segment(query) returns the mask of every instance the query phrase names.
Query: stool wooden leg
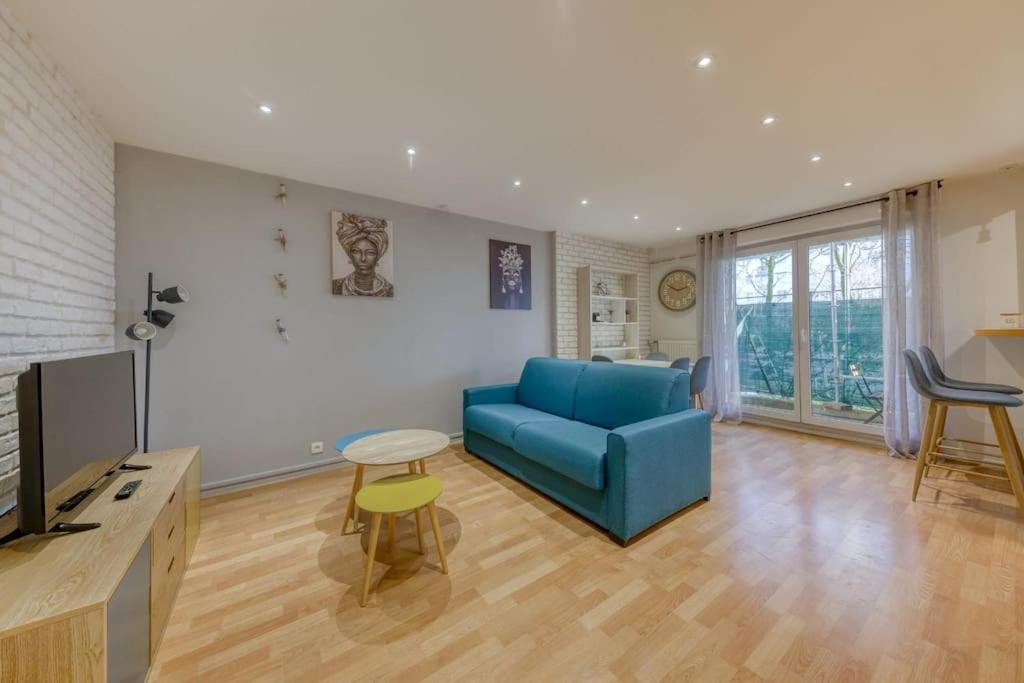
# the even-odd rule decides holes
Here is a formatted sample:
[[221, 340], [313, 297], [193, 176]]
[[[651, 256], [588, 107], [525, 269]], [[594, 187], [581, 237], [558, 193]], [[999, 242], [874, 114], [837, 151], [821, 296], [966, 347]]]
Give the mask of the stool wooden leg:
[[373, 567], [381, 522], [381, 513], [373, 513], [371, 521], [371, 525], [366, 564], [364, 574], [362, 593], [360, 602], [361, 608], [365, 606], [367, 602]]
[[358, 521], [357, 517], [358, 513], [358, 509], [355, 503], [356, 494], [362, 486], [363, 472], [364, 465], [357, 464], [351, 494], [347, 504], [341, 532], [342, 534], [346, 533], [349, 520], [352, 519], [353, 523], [353, 530], [357, 525]]
[[421, 512], [420, 508], [416, 508], [414, 511], [419, 551], [421, 555], [425, 554], [425, 549], [421, 519]]
[[928, 410], [923, 430], [921, 442], [917, 460], [912, 496], [912, 501], [916, 501], [917, 496], [922, 477], [926, 471], [928, 455], [932, 448], [936, 422], [936, 415], [938, 408], [935, 402], [930, 401]]
[[989, 411], [1004, 460], [1011, 486], [1019, 507], [1024, 511], [1024, 468], [1022, 468], [1020, 457], [1017, 451], [1016, 438], [1005, 408], [992, 406]]
[[1012, 445], [1018, 457], [1018, 460], [1021, 464], [1022, 468], [1024, 468], [1024, 452], [1022, 452], [1021, 447], [1012, 424], [1009, 419], [1008, 414], [1004, 410], [1004, 417], [1009, 435], [1011, 437]]
[[[947, 420], [949, 406], [943, 403], [940, 403], [935, 417], [936, 421], [932, 439], [932, 446], [931, 451], [937, 451], [938, 446], [945, 432], [945, 428]], [[929, 462], [929, 464], [934, 461], [934, 457]]]
[[395, 554], [396, 517], [396, 514], [392, 513], [388, 515], [388, 536], [389, 552], [393, 558]]
[[444, 547], [442, 542], [441, 529], [438, 519], [434, 502], [432, 500], [427, 506], [435, 540], [437, 546], [443, 573], [448, 575], [448, 569]]

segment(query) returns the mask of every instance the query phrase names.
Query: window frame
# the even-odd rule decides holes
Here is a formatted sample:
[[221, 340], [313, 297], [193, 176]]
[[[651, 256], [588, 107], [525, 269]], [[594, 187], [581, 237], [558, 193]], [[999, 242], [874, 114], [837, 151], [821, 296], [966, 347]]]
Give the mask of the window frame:
[[735, 258], [740, 259], [788, 249], [792, 255], [793, 300], [792, 343], [793, 355], [794, 407], [792, 411], [743, 405], [743, 413], [766, 421], [804, 425], [840, 435], [844, 432], [852, 432], [873, 437], [882, 437], [884, 429], [884, 422], [865, 423], [813, 414], [811, 402], [809, 330], [810, 271], [809, 264], [809, 248], [830, 241], [838, 241], [870, 236], [881, 236], [881, 225], [878, 219], [792, 237], [756, 243], [737, 249]]
[[[802, 423], [832, 430], [849, 431], [875, 436], [883, 436], [884, 420], [867, 424], [855, 421], [813, 414], [810, 380], [809, 316], [810, 310], [809, 305], [801, 305], [798, 311], [798, 321], [802, 360], [801, 364], [800, 411]], [[804, 300], [810, 301], [810, 284], [809, 251], [812, 246], [819, 246], [824, 242], [841, 241], [871, 236], [881, 236], [881, 226], [879, 222], [866, 225], [845, 228], [805, 237], [798, 240], [801, 266], [803, 273], [798, 287]]]

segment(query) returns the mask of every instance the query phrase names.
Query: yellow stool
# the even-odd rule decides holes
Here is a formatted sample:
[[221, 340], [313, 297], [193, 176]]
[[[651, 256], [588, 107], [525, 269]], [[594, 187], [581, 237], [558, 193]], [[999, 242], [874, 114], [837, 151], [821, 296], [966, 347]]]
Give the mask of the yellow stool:
[[427, 507], [444, 575], [448, 573], [447, 563], [434, 501], [440, 495], [442, 488], [441, 480], [432, 474], [411, 473], [386, 477], [366, 485], [356, 493], [357, 507], [372, 514], [367, 558], [360, 604], [365, 607], [368, 597], [374, 559], [383, 514], [389, 515], [389, 541], [393, 553], [394, 547], [394, 514], [411, 510], [415, 512], [417, 534], [420, 554], [424, 552], [420, 512], [420, 508]]

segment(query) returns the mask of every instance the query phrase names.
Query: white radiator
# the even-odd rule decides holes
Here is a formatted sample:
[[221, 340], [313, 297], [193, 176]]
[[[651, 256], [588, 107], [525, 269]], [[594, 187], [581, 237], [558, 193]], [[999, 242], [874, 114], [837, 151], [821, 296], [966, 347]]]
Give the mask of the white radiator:
[[671, 360], [683, 357], [689, 357], [691, 360], [691, 366], [697, 360], [698, 348], [696, 340], [680, 339], [660, 339], [656, 341], [657, 347], [657, 351], [667, 354]]

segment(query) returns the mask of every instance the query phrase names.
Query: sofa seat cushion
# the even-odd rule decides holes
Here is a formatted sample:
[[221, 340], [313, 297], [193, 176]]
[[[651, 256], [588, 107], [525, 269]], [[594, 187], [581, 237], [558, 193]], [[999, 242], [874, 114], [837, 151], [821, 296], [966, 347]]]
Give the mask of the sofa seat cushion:
[[567, 421], [563, 418], [515, 403], [504, 404], [484, 404], [469, 406], [464, 412], [464, 430], [472, 430], [497, 442], [514, 449], [513, 435], [519, 426], [529, 422], [544, 421]]
[[605, 484], [605, 466], [608, 431], [604, 429], [577, 421], [559, 420], [560, 421], [529, 422], [519, 426], [514, 433], [514, 448], [521, 455], [591, 489], [603, 491]]

